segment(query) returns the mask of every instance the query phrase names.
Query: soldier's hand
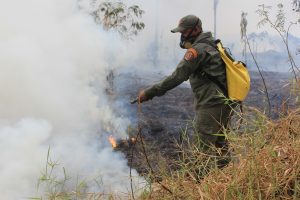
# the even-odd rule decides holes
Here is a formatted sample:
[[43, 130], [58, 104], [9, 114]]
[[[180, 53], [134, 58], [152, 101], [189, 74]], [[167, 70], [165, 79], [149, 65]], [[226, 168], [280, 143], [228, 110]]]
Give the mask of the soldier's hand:
[[138, 103], [141, 103], [146, 101], [149, 100], [146, 96], [145, 93], [145, 91], [143, 90], [139, 92], [138, 99]]

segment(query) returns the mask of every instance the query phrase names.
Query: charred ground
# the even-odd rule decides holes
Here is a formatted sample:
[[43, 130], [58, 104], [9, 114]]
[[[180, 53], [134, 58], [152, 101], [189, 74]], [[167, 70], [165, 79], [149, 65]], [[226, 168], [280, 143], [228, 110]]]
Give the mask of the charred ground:
[[[115, 100], [120, 101], [127, 100], [128, 104], [123, 104], [126, 106], [130, 116], [132, 117], [133, 125], [128, 131], [129, 137], [136, 137], [140, 135], [136, 143], [129, 141], [120, 141], [116, 151], [122, 151], [128, 160], [128, 165], [135, 169], [141, 174], [149, 174], [151, 167], [153, 171], [159, 170], [160, 166], [167, 166], [168, 170], [173, 170], [177, 168], [176, 164], [179, 154], [178, 144], [181, 144], [181, 131], [186, 129], [189, 134], [192, 134], [192, 121], [195, 114], [193, 101], [194, 99], [193, 94], [188, 84], [184, 84], [168, 92], [164, 96], [155, 98], [139, 106], [136, 104], [130, 105], [130, 99], [134, 99], [140, 90], [149, 86], [163, 78], [163, 76], [159, 74], [148, 76], [146, 81], [134, 73], [132, 74], [119, 74], [114, 76], [114, 85], [111, 85], [112, 81], [110, 79], [110, 92]], [[290, 99], [290, 74], [285, 73], [265, 72], [264, 75], [266, 81], [272, 108], [272, 118], [277, 118], [287, 110], [290, 105], [295, 105]], [[263, 83], [258, 73], [251, 71], [251, 91], [244, 105], [249, 107], [255, 107], [261, 110], [266, 110], [267, 106], [266, 97], [264, 91]]]

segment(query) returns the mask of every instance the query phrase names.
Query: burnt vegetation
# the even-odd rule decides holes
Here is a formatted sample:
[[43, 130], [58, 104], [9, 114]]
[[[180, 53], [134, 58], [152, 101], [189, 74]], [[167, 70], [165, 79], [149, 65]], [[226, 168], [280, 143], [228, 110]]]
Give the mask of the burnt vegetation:
[[[223, 182], [217, 182], [219, 176], [239, 170], [243, 173], [253, 172], [249, 163], [254, 162], [261, 164], [273, 161], [266, 157], [271, 155], [264, 153], [265, 157], [261, 157], [260, 152], [270, 148], [275, 148], [276, 144], [271, 137], [280, 137], [291, 132], [300, 131], [298, 124], [299, 114], [297, 110], [297, 93], [293, 93], [290, 80], [291, 75], [287, 73], [264, 72], [263, 75], [270, 86], [269, 91], [271, 107], [271, 116], [267, 118], [265, 106], [266, 99], [261, 78], [258, 72], [251, 72], [252, 86], [249, 96], [244, 104], [245, 109], [242, 116], [238, 109], [232, 122], [232, 126], [228, 134], [234, 161], [227, 167], [221, 170], [216, 168], [211, 171], [206, 170], [213, 160], [207, 161], [207, 155], [202, 154], [200, 150], [191, 145], [189, 141], [193, 134], [193, 120], [194, 114], [193, 95], [191, 89], [185, 86], [178, 87], [170, 91], [165, 95], [140, 105], [129, 105], [129, 109], [132, 115], [136, 117], [136, 123], [128, 131], [129, 139], [120, 141], [114, 150], [123, 152], [128, 160], [128, 165], [136, 170], [149, 181], [152, 186], [152, 192], [145, 194], [145, 199], [199, 199], [198, 192], [192, 192], [196, 190], [211, 196], [202, 199], [231, 199], [240, 192], [241, 199], [248, 198], [245, 190], [253, 190], [253, 197], [258, 197], [256, 192], [265, 193], [266, 187], [258, 191], [258, 182], [246, 182], [246, 177], [250, 174], [245, 174], [244, 186], [235, 189], [231, 196], [220, 196], [228, 193], [232, 183], [236, 181], [237, 175], [228, 179], [223, 178]], [[129, 100], [135, 96], [140, 88], [146, 87], [149, 83], [139, 81], [137, 74], [116, 74], [116, 82], [124, 80], [135, 82], [130, 88], [122, 88], [116, 91], [115, 99], [124, 98]], [[214, 179], [215, 184], [223, 189], [221, 195], [213, 189], [216, 185], [210, 184], [209, 191], [203, 191], [206, 181]], [[267, 199], [271, 199], [270, 195], [280, 196], [289, 194], [290, 199], [295, 196], [290, 187], [282, 194], [265, 194]], [[284, 136], [284, 139], [290, 138], [284, 142], [290, 143], [298, 137]], [[261, 173], [265, 173], [259, 165], [259, 170], [253, 179]], [[292, 127], [285, 121], [292, 119]], [[274, 126], [282, 128], [276, 132]], [[270, 181], [275, 177], [264, 177]], [[136, 138], [133, 144], [130, 138]], [[273, 166], [272, 162], [265, 165]], [[199, 176], [199, 169], [203, 170]], [[293, 163], [298, 167], [299, 163]], [[276, 184], [269, 187], [277, 187]], [[154, 75], [156, 80], [158, 75]], [[245, 159], [249, 162], [244, 163]], [[239, 122], [243, 119], [242, 124]]]
[[[294, 59], [288, 44], [290, 28], [294, 25], [298, 25], [298, 21], [287, 25], [282, 4], [277, 5], [278, 12], [273, 22], [267, 10], [272, 8], [261, 4], [257, 12], [262, 18], [258, 26], [270, 25], [280, 36], [286, 48], [291, 73], [264, 72], [256, 61], [258, 72], [251, 72], [251, 90], [245, 104], [244, 114], [237, 110], [227, 135], [230, 145], [232, 160], [229, 165], [221, 169], [216, 166], [213, 156], [204, 154], [189, 142], [193, 132], [193, 119], [194, 115], [193, 100], [193, 95], [189, 87], [179, 87], [170, 91], [164, 96], [138, 106], [130, 106], [129, 110], [136, 116], [136, 128], [132, 128], [129, 132], [130, 137], [137, 137], [134, 144], [128, 142], [118, 146], [116, 150], [124, 153], [128, 160], [129, 166], [135, 169], [149, 181], [150, 186], [140, 197], [135, 197], [133, 192], [131, 198], [148, 199], [300, 199], [300, 180], [299, 143], [300, 139], [299, 82], [299, 69]], [[135, 79], [135, 86], [119, 92], [119, 98], [134, 98], [140, 88], [144, 88], [148, 85]], [[246, 30], [247, 21], [244, 20], [243, 26], [241, 31], [244, 44], [251, 52]], [[125, 78], [131, 79], [137, 74], [118, 75], [120, 79]], [[293, 1], [294, 11], [299, 13], [299, 1]]]

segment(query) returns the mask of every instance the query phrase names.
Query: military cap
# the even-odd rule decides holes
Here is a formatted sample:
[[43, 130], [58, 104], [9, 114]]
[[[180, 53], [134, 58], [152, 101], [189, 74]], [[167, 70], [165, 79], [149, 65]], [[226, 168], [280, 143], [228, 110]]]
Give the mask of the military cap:
[[177, 27], [171, 30], [172, 33], [181, 32], [189, 28], [193, 28], [196, 24], [198, 20], [198, 24], [197, 24], [201, 29], [202, 27], [202, 23], [201, 21], [197, 16], [193, 15], [188, 15], [180, 19], [179, 23]]

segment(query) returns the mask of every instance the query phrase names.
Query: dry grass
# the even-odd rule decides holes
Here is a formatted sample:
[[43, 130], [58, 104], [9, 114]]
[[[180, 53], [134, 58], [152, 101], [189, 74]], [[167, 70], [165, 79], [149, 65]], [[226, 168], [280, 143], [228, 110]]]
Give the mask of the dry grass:
[[[244, 127], [243, 134], [239, 134], [235, 131], [229, 134], [229, 139], [234, 153], [232, 162], [224, 169], [212, 168], [209, 173], [200, 181], [194, 178], [195, 169], [200, 167], [196, 164], [192, 166], [182, 162], [181, 170], [174, 171], [170, 174], [160, 174], [163, 178], [163, 182], [174, 194], [170, 194], [157, 185], [153, 185], [152, 190], [141, 199], [152, 199], [211, 199], [215, 200], [222, 199], [228, 199], [232, 200], [239, 199], [300, 199], [300, 126], [300, 109], [289, 112], [284, 118], [275, 122], [269, 121], [263, 115], [258, 112], [254, 115], [251, 111], [251, 117], [246, 118]], [[194, 157], [200, 156], [199, 152], [194, 152]]]

